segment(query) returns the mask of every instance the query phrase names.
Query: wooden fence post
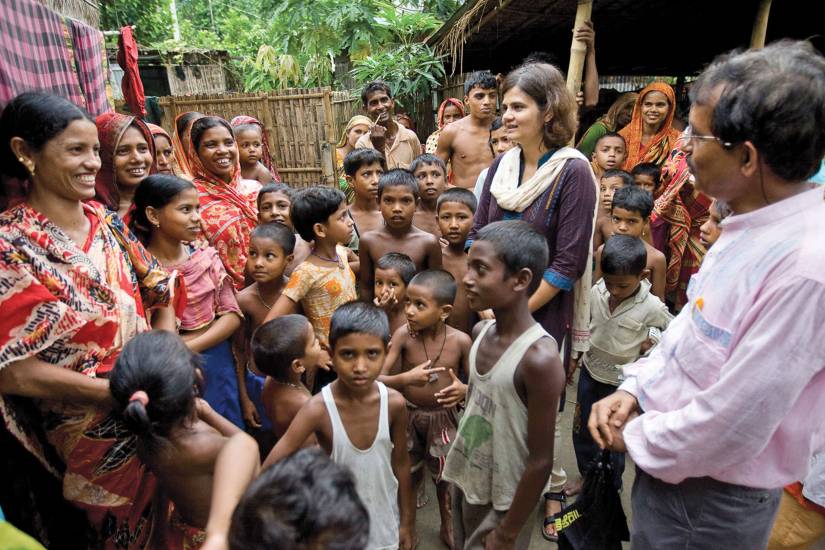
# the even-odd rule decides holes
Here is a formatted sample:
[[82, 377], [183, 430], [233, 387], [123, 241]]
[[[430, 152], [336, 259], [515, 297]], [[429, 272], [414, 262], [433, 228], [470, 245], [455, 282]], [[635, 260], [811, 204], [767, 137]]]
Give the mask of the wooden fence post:
[[756, 49], [764, 47], [771, 4], [771, 0], [761, 0], [758, 7], [751, 35], [750, 47]]

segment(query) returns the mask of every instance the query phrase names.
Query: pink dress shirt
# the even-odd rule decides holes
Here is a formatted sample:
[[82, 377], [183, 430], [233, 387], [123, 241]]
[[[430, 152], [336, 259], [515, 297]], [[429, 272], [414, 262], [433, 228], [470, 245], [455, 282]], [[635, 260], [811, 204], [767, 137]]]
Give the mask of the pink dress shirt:
[[708, 253], [699, 272], [692, 278], [688, 290], [689, 302], [664, 333], [660, 343], [650, 356], [624, 368], [625, 381], [619, 388], [636, 396], [644, 414], [625, 425], [624, 438], [633, 461], [647, 473], [668, 483], [678, 483], [687, 478], [708, 476], [723, 482], [758, 488], [777, 488], [805, 478], [812, 454], [825, 446], [825, 205], [822, 186], [747, 214], [732, 216], [724, 221], [722, 235]]

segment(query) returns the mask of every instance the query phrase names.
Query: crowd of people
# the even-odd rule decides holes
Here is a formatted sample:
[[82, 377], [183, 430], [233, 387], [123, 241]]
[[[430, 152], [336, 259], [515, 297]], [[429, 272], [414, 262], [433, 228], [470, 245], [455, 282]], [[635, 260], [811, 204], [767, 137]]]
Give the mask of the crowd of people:
[[[230, 121], [193, 112], [177, 116], [173, 133], [116, 112], [94, 118], [64, 98], [34, 91], [18, 95], [2, 111], [0, 153], [4, 175], [24, 182], [25, 196], [0, 215], [0, 414], [3, 418], [3, 510], [11, 521], [51, 548], [414, 548], [419, 540], [416, 509], [426, 504], [425, 470], [434, 483], [443, 545], [458, 549], [526, 549], [537, 526], [549, 542], [564, 537], [565, 508], [606, 448], [619, 492], [627, 454], [634, 464], [632, 548], [801, 548], [825, 532], [825, 348], [819, 334], [825, 322], [825, 199], [813, 180], [825, 156], [825, 59], [805, 42], [781, 42], [765, 49], [722, 55], [693, 82], [689, 120], [678, 120], [674, 90], [662, 81], [621, 97], [576, 140], [581, 108], [558, 68], [532, 57], [501, 79], [485, 71], [468, 76], [463, 101], [447, 99], [438, 110], [438, 130], [422, 145], [412, 128], [396, 119], [390, 86], [375, 80], [362, 89], [363, 114], [350, 120], [337, 147], [342, 186], [295, 189], [280, 179], [262, 123], [241, 113]], [[567, 385], [577, 381], [572, 434], [559, 429]], [[562, 437], [572, 440], [579, 475], [568, 477], [558, 458]], [[580, 104], [593, 107], [599, 89], [588, 83]], [[592, 25], [578, 31], [594, 60]]]

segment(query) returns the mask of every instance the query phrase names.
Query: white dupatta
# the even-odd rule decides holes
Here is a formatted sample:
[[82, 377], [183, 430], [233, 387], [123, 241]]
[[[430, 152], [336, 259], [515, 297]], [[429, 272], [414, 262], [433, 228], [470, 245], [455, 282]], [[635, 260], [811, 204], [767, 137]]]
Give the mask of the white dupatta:
[[531, 205], [557, 180], [568, 160], [575, 159], [583, 160], [588, 166], [597, 198], [595, 202], [591, 225], [587, 259], [584, 272], [574, 284], [574, 313], [572, 327], [572, 349], [576, 352], [584, 352], [589, 349], [590, 291], [592, 284], [593, 250], [592, 242], [598, 205], [598, 184], [589, 162], [584, 155], [575, 148], [564, 147], [556, 151], [549, 160], [540, 166], [529, 180], [518, 186], [521, 157], [521, 147], [515, 147], [504, 154], [498, 166], [491, 183], [490, 192], [502, 209], [521, 213]]

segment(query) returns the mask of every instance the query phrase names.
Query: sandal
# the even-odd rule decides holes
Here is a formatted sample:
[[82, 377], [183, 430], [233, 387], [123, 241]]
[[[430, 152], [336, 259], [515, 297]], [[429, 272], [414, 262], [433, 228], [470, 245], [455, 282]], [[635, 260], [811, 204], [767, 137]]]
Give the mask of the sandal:
[[544, 539], [553, 542], [558, 542], [559, 538], [558, 533], [552, 534], [547, 534], [547, 528], [549, 525], [553, 525], [555, 531], [555, 522], [563, 513], [567, 497], [563, 492], [544, 492], [545, 506], [548, 501], [557, 501], [561, 504], [561, 508], [560, 512], [546, 516], [546, 511], [541, 531]]

